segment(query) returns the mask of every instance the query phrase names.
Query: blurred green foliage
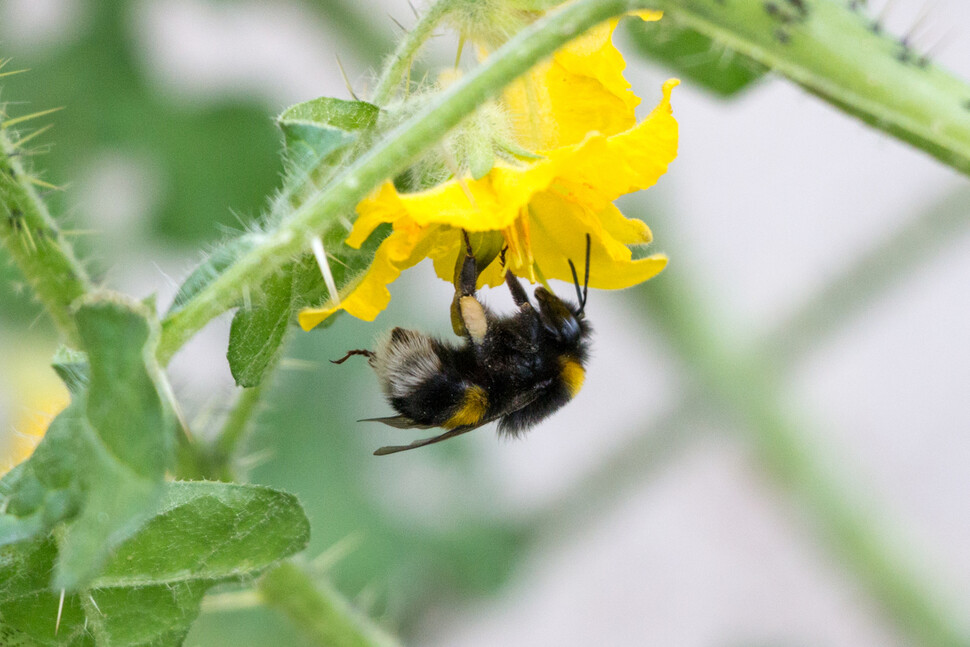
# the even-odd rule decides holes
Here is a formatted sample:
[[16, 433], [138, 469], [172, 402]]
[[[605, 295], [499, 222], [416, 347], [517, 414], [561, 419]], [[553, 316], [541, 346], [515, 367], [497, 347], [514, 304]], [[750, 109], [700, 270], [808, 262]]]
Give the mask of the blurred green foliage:
[[[114, 0], [84, 3], [85, 12], [76, 35], [56, 44], [39, 44], [23, 52], [12, 51], [5, 43], [4, 55], [13, 59], [12, 67], [27, 68], [29, 72], [4, 79], [3, 100], [26, 103], [19, 107], [21, 114], [55, 106], [65, 109], [42, 120], [55, 126], [34, 145], [49, 143], [44, 154], [34, 157], [33, 164], [45, 181], [68, 189], [45, 194], [53, 213], [85, 222], [88, 214], [77, 212], [77, 192], [70, 185], [105, 154], [119, 154], [146, 161], [158, 179], [158, 195], [153, 196], [147, 228], [161, 243], [194, 246], [219, 239], [222, 225], [239, 228], [240, 220], [257, 216], [279, 182], [281, 140], [272, 123], [273, 109], [249, 97], [214, 97], [201, 106], [168, 96], [151, 82], [134, 38], [132, 15], [136, 4]], [[5, 265], [0, 282], [0, 317], [35, 317], [37, 310], [18, 289], [18, 276]], [[97, 236], [78, 238], [81, 257], [110, 260], [110, 254], [97, 248]]]

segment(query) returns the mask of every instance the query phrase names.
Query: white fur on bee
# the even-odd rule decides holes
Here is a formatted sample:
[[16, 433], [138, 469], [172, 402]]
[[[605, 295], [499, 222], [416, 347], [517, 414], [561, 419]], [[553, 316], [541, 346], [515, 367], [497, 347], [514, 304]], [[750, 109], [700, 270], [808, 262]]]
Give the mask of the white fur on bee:
[[392, 331], [384, 335], [377, 341], [375, 353], [371, 362], [385, 393], [392, 397], [407, 397], [422, 383], [429, 378], [441, 372], [442, 368], [441, 362], [432, 345], [431, 338], [417, 331], [396, 329], [397, 335]]

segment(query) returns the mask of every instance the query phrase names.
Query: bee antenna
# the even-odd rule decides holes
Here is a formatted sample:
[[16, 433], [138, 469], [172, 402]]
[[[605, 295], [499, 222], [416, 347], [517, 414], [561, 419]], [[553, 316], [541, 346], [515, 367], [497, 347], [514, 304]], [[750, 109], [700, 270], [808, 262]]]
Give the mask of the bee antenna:
[[570, 267], [580, 306], [580, 314], [584, 313], [586, 301], [587, 302], [590, 267], [591, 239], [589, 234], [586, 234], [586, 243], [585, 266], [584, 282], [581, 292], [577, 273], [574, 265], [571, 259], [567, 259]]

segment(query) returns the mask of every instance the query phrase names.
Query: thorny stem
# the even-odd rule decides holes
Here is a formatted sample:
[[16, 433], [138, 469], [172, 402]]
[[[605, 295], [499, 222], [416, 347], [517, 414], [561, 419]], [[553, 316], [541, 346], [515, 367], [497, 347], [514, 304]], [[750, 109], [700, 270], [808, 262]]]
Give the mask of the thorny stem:
[[38, 193], [19, 156], [23, 152], [11, 138], [7, 129], [0, 127], [0, 203], [4, 207], [0, 224], [0, 240], [67, 342], [76, 346], [79, 341], [76, 327], [69, 306], [91, 288], [87, 273], [75, 257], [72, 249]]
[[524, 29], [490, 56], [485, 63], [444, 92], [391, 132], [378, 144], [346, 169], [325, 189], [314, 195], [287, 217], [252, 250], [243, 256], [181, 309], [163, 322], [163, 331], [158, 353], [160, 363], [165, 364], [186, 341], [213, 318], [234, 305], [245, 286], [257, 284], [308, 248], [310, 239], [325, 232], [381, 182], [405, 169], [410, 162], [434, 145], [452, 128], [484, 101], [498, 94], [506, 85], [561, 46], [600, 22], [632, 10], [646, 8], [653, 3], [648, 0], [581, 0], [552, 13]]
[[931, 63], [921, 52], [915, 51], [905, 42], [891, 38], [874, 27], [874, 21], [833, 0], [789, 0], [768, 3], [762, 0], [656, 0], [652, 7], [664, 10], [667, 19], [675, 20], [780, 73], [849, 114], [923, 150], [966, 175], [970, 172], [970, 85]]
[[210, 456], [208, 462], [211, 478], [227, 481], [233, 481], [233, 474], [232, 463], [240, 447], [241, 442], [252, 428], [254, 419], [270, 377], [267, 373], [259, 385], [241, 390], [233, 407], [213, 443], [210, 450]]
[[290, 562], [284, 562], [266, 573], [258, 582], [258, 592], [267, 605], [283, 613], [319, 647], [396, 647], [399, 643], [375, 626], [364, 616], [356, 612], [340, 594], [325, 584], [314, 582], [302, 569]]
[[392, 97], [395, 91], [410, 68], [419, 48], [425, 43], [439, 23], [455, 6], [455, 0], [438, 0], [420, 18], [417, 23], [400, 42], [388, 61], [380, 77], [372, 99], [373, 104], [384, 107]]

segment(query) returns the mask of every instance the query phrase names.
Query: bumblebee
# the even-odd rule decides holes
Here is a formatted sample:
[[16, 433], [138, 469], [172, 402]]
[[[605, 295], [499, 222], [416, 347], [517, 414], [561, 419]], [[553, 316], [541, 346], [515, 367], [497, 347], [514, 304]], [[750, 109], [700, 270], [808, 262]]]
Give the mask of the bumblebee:
[[377, 342], [375, 350], [352, 350], [334, 364], [343, 362], [353, 355], [366, 355], [396, 416], [366, 419], [402, 429], [445, 428], [445, 433], [408, 444], [380, 447], [374, 455], [385, 455], [438, 443], [498, 420], [498, 433], [514, 437], [551, 415], [574, 397], [583, 385], [592, 329], [584, 317], [589, 277], [590, 237], [586, 236], [586, 268], [582, 291], [574, 264], [569, 260], [578, 299], [576, 304], [564, 300], [540, 285], [534, 292], [535, 307], [517, 278], [506, 268], [505, 280], [517, 309], [512, 315], [497, 316], [476, 298], [477, 265], [466, 233], [466, 252], [456, 283], [455, 307], [464, 339], [459, 346], [413, 330], [395, 328]]

